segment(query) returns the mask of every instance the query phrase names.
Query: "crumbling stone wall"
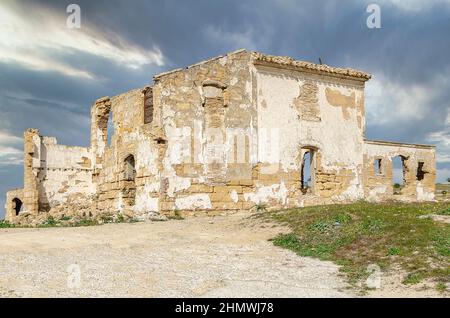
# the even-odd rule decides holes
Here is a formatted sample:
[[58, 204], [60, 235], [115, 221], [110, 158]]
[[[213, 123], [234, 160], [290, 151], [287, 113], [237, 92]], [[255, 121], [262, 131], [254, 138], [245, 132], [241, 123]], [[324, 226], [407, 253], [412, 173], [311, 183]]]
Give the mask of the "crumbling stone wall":
[[9, 191], [6, 193], [5, 212], [6, 210], [5, 219], [8, 220], [14, 220], [19, 214], [21, 212], [26, 209], [25, 208], [23, 204], [24, 204], [23, 193], [23, 189], [14, 189]]
[[[96, 178], [97, 196], [95, 200], [95, 213], [123, 213], [127, 215], [144, 218], [159, 212], [160, 166], [160, 157], [164, 149], [164, 139], [159, 130], [150, 119], [145, 109], [149, 102], [149, 87], [138, 89], [110, 98], [102, 98], [101, 103], [107, 102], [112, 115], [113, 134], [109, 144], [105, 141], [106, 145], [96, 168]], [[129, 171], [132, 156], [134, 175], [131, 179]], [[93, 107], [94, 114], [97, 108], [103, 108], [103, 105], [97, 102]], [[98, 125], [94, 121], [93, 126]]]
[[[94, 192], [92, 185], [92, 154], [89, 148], [58, 145], [56, 138], [41, 136], [37, 129], [28, 129], [24, 135], [24, 188], [7, 194], [6, 216], [10, 221], [25, 223], [33, 223], [35, 217], [42, 212], [50, 212], [54, 214], [76, 214], [81, 206], [90, 206], [90, 197]], [[23, 204], [22, 211], [16, 215], [14, 209], [14, 204], [11, 200], [15, 198], [20, 199]]]
[[[396, 199], [410, 201], [433, 199], [435, 175], [435, 149], [428, 146], [365, 141], [364, 86], [371, 75], [350, 69], [336, 68], [243, 50], [239, 50], [181, 69], [156, 75], [153, 84], [115, 96], [97, 99], [91, 109], [91, 138], [89, 148], [58, 145], [55, 138], [40, 136], [38, 130], [30, 129], [24, 133], [24, 188], [7, 192], [7, 219], [16, 222], [43, 219], [48, 215], [77, 214], [95, 216], [106, 214], [120, 214], [145, 220], [159, 214], [213, 214], [266, 207], [273, 209], [353, 201], [365, 198], [372, 200]], [[406, 184], [399, 195], [393, 195], [391, 159], [395, 155], [402, 155], [407, 161]], [[382, 173], [373, 173], [375, 159]], [[310, 180], [306, 180], [307, 164], [310, 164]]]
[[[366, 141], [364, 145], [364, 173], [365, 197], [371, 201], [379, 201], [393, 199], [403, 201], [428, 201], [434, 199], [436, 173], [435, 160], [435, 150], [434, 146], [395, 143], [391, 142], [377, 141]], [[393, 187], [393, 166], [392, 159], [397, 156], [402, 156], [404, 159], [404, 185], [396, 194]], [[377, 174], [375, 168], [375, 163], [381, 167]], [[423, 172], [422, 176], [417, 172]]]
[[[240, 51], [191, 66], [185, 70], [180, 70], [156, 76], [153, 91], [155, 112], [160, 111], [157, 125], [162, 128], [167, 139], [168, 148], [162, 160], [161, 183], [161, 212], [168, 214], [175, 210], [211, 212], [241, 210], [249, 207], [244, 198], [244, 188], [253, 186], [253, 166], [250, 161], [251, 151], [249, 137], [251, 131], [257, 130], [256, 106], [253, 102], [253, 94], [251, 64], [251, 56], [248, 52]], [[244, 150], [236, 152], [237, 147]]]

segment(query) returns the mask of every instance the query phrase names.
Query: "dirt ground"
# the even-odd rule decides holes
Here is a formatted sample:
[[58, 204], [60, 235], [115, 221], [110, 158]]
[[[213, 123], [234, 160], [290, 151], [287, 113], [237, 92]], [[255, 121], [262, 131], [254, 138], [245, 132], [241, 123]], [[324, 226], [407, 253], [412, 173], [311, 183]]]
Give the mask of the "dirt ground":
[[[195, 217], [182, 220], [126, 224], [110, 224], [92, 227], [23, 229], [0, 229], [0, 297], [353, 297], [357, 295], [346, 285], [344, 278], [338, 273], [338, 267], [332, 263], [301, 257], [292, 252], [275, 246], [267, 240], [286, 229], [240, 214], [224, 217]], [[438, 296], [435, 291], [401, 290], [395, 282], [383, 289], [372, 293], [373, 296]]]

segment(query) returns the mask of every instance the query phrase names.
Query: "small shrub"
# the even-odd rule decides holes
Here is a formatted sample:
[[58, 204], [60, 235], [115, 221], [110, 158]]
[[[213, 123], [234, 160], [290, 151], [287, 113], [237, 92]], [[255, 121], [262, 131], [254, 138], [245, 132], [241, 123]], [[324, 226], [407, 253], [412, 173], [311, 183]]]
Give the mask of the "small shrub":
[[330, 222], [328, 222], [324, 220], [317, 220], [308, 226], [308, 229], [315, 232], [323, 233], [327, 231], [331, 226]]
[[434, 245], [436, 250], [440, 255], [450, 257], [450, 237], [443, 235], [439, 234], [433, 237]]
[[118, 223], [124, 223], [125, 221], [125, 219], [123, 215], [121, 214], [120, 213], [117, 217], [115, 222]]
[[400, 189], [401, 185], [398, 183], [396, 183], [392, 186], [396, 189]]
[[58, 223], [54, 218], [53, 216], [48, 216], [47, 220], [41, 225], [44, 227], [53, 227], [58, 225]]
[[267, 210], [266, 206], [263, 204], [257, 204], [253, 207], [255, 207], [256, 212], [266, 212]]
[[103, 223], [112, 223], [113, 221], [113, 217], [110, 215], [102, 215], [101, 214], [100, 219]]
[[77, 227], [86, 226], [90, 226], [99, 225], [98, 221], [93, 219], [87, 218], [83, 219], [82, 219], [72, 224], [72, 226]]
[[450, 215], [450, 207], [448, 208], [447, 208], [438, 212], [437, 214], [442, 215]]
[[362, 226], [364, 230], [374, 233], [375, 232], [380, 232], [384, 228], [384, 224], [382, 220], [378, 219], [366, 219], [362, 222]]
[[438, 282], [436, 286], [436, 289], [440, 292], [444, 292], [448, 289], [447, 288], [446, 284], [442, 282]]
[[300, 241], [298, 239], [296, 235], [291, 233], [292, 234], [281, 234], [279, 235], [275, 238], [273, 240], [274, 245], [290, 249], [295, 251], [299, 249], [300, 245]]
[[412, 285], [420, 283], [423, 280], [424, 276], [422, 273], [418, 272], [414, 273], [412, 273], [408, 274], [406, 278], [404, 279], [402, 283], [406, 285]]
[[400, 252], [400, 248], [396, 247], [393, 247], [389, 248], [387, 255], [391, 256], [398, 255], [399, 255], [401, 251]]

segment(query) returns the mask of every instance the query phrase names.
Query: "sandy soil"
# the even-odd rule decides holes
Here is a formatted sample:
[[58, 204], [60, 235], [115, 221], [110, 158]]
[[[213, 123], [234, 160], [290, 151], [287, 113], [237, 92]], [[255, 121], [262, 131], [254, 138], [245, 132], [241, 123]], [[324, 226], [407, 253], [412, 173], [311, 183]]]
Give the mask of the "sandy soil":
[[[338, 267], [332, 263], [301, 257], [292, 252], [274, 246], [267, 240], [286, 229], [238, 214], [225, 217], [199, 217], [172, 221], [126, 224], [109, 224], [95, 227], [24, 229], [0, 229], [0, 297], [223, 297], [351, 297], [355, 296], [338, 273]], [[384, 291], [377, 291], [374, 296], [400, 296], [395, 293], [396, 285]], [[414, 292], [408, 296], [421, 295]]]

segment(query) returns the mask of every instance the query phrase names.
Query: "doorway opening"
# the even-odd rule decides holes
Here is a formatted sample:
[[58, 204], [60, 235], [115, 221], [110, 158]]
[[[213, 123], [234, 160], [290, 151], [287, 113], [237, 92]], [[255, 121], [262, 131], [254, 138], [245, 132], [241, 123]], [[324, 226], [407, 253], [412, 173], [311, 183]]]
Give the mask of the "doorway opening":
[[400, 155], [399, 155], [392, 158], [392, 172], [393, 194], [395, 195], [399, 195], [406, 184], [406, 179], [407, 167], [406, 160], [407, 162], [407, 157]]
[[14, 209], [16, 217], [21, 211], [22, 211], [23, 203], [20, 199], [16, 198], [15, 198], [12, 200], [14, 205], [13, 209]]

